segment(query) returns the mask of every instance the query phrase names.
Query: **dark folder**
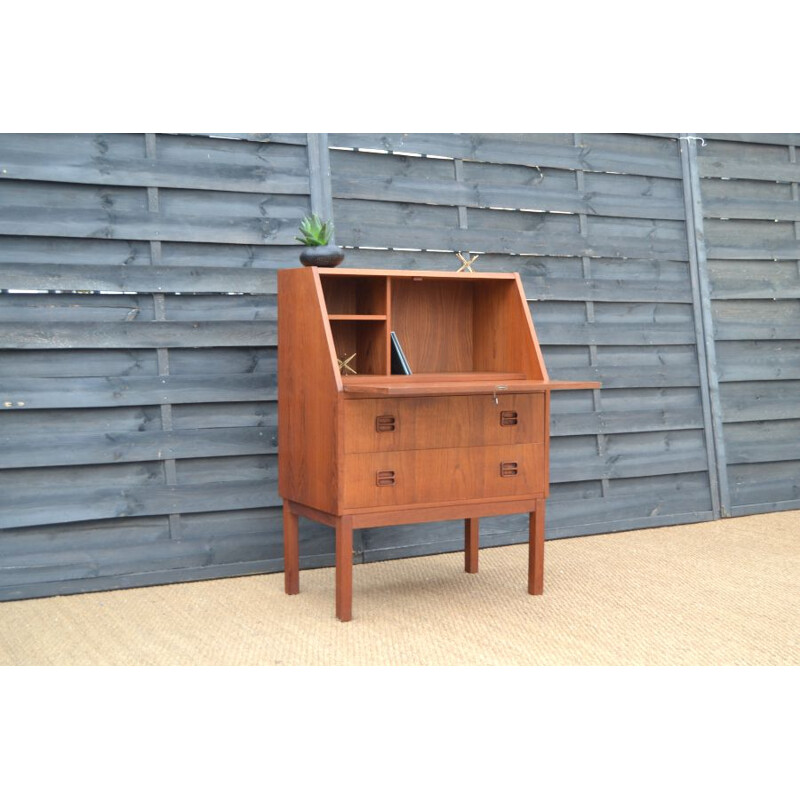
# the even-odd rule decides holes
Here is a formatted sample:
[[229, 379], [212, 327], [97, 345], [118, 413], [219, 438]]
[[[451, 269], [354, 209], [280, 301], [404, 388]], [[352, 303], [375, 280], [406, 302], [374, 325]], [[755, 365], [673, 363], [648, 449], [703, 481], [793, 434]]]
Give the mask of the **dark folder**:
[[395, 332], [391, 331], [391, 374], [409, 375], [413, 374]]

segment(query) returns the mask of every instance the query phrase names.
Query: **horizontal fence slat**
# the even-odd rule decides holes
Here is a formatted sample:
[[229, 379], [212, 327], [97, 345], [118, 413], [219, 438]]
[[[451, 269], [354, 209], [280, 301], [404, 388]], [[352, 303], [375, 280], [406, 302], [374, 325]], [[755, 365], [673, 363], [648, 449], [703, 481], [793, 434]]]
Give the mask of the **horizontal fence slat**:
[[765, 420], [794, 419], [798, 417], [798, 406], [797, 399], [800, 395], [800, 381], [786, 380], [764, 383], [758, 380], [748, 383], [724, 383], [719, 387], [724, 422], [735, 422]]
[[[98, 591], [103, 591], [223, 578], [244, 576], [283, 571], [283, 558], [263, 561], [249, 561], [218, 565], [209, 565], [193, 568], [151, 569], [146, 571], [93, 578], [73, 580], [56, 580], [28, 583], [11, 587], [0, 587], [0, 601], [56, 596]], [[299, 566], [303, 569], [330, 565], [332, 561], [330, 556], [314, 556], [308, 557], [301, 555]]]
[[797, 201], [757, 200], [747, 200], [736, 198], [710, 198], [703, 201], [703, 215], [708, 218], [715, 217], [727, 219], [783, 220], [800, 221], [800, 205]]
[[[496, 253], [486, 253], [474, 264], [478, 272], [519, 272], [530, 299], [570, 299], [608, 301], [630, 301], [691, 302], [688, 263], [674, 261], [601, 258], [588, 259], [593, 273], [590, 279], [583, 275], [582, 258], [515, 255]], [[383, 269], [426, 269], [454, 271], [460, 264], [454, 252], [360, 249], [347, 248], [344, 266]]]
[[662, 516], [669, 516], [694, 512], [710, 512], [710, 496], [708, 488], [699, 487], [694, 489], [677, 488], [671, 492], [656, 492], [631, 496], [613, 497], [595, 497], [582, 500], [574, 499], [567, 502], [549, 501], [547, 511], [551, 519], [551, 527], [557, 529], [586, 524], [587, 517], [592, 514], [605, 520], [638, 519], [645, 518], [656, 519]]
[[540, 187], [511, 186], [393, 177], [390, 182], [379, 178], [338, 176], [332, 180], [333, 197], [341, 199], [356, 199], [413, 203], [424, 203], [475, 208], [499, 207], [504, 208], [558, 211], [606, 216], [680, 220], [684, 219], [683, 202], [677, 198], [645, 197], [627, 197], [608, 193], [553, 190], [547, 188], [546, 179]]
[[278, 143], [300, 145], [307, 145], [307, 133], [198, 133], [186, 132], [178, 135], [187, 136], [239, 140], [263, 143]]
[[[107, 266], [60, 264], [0, 264], [0, 288], [19, 290], [73, 290], [131, 292], [231, 292], [258, 294], [273, 294], [277, 292], [276, 270], [265, 268], [234, 268], [154, 266]], [[285, 263], [285, 267], [298, 266], [296, 258]]]
[[[772, 441], [764, 442], [734, 443], [726, 442], [727, 464], [762, 463], [772, 463], [786, 461], [797, 461], [800, 450], [797, 439], [790, 442], [776, 442]], [[800, 418], [800, 409], [797, 414]]]
[[35, 559], [60, 557], [67, 561], [72, 551], [83, 551], [99, 547], [124, 547], [131, 544], [140, 545], [149, 544], [170, 539], [169, 518], [164, 516], [156, 516], [56, 525], [35, 526], [5, 530], [0, 539], [0, 550], [3, 554], [3, 561], [8, 557], [31, 557], [31, 562]]
[[[253, 401], [275, 399], [277, 394], [277, 376], [273, 374], [253, 374], [249, 375], [228, 375], [222, 379], [209, 380], [206, 376], [158, 376], [90, 378], [4, 378], [0, 392], [0, 414], [25, 414], [25, 409], [109, 407], [166, 404]], [[12, 403], [11, 407], [3, 407], [5, 402]]]
[[768, 242], [764, 241], [745, 244], [734, 244], [730, 245], [716, 243], [707, 245], [707, 254], [710, 259], [724, 259], [731, 260], [735, 259], [748, 260], [795, 260], [800, 259], [800, 242]]
[[124, 572], [139, 571], [144, 567], [162, 566], [166, 568], [175, 568], [206, 565], [211, 559], [210, 547], [203, 547], [193, 542], [168, 541], [148, 546], [133, 546], [97, 551], [85, 554], [73, 553], [60, 563], [47, 564], [35, 563], [38, 559], [28, 557], [19, 560], [27, 563], [17, 566], [13, 558], [7, 560], [0, 569], [0, 585], [10, 586], [68, 578], [74, 580], [89, 578]]
[[105, 323], [91, 322], [62, 322], [43, 325], [16, 323], [0, 323], [0, 347], [27, 349], [86, 348], [140, 348], [269, 346], [277, 344], [277, 323], [269, 320], [254, 322], [182, 322], [164, 321]]
[[708, 470], [705, 452], [689, 453], [680, 453], [642, 454], [616, 457], [611, 459], [601, 456], [585, 456], [579, 462], [572, 458], [563, 458], [555, 446], [551, 452], [550, 479], [554, 483], [590, 480], [600, 478], [624, 478], [653, 475], [675, 474]]
[[[48, 558], [54, 553], [86, 552], [97, 549], [143, 545], [170, 540], [169, 518], [163, 516], [150, 516], [65, 523], [5, 530], [1, 541], [3, 553], [12, 556], [23, 556], [26, 552], [39, 558]], [[206, 542], [259, 535], [269, 540], [276, 539], [282, 544], [282, 512], [280, 508], [258, 508], [224, 512], [208, 512], [184, 515], [181, 520], [180, 539]], [[301, 536], [306, 553], [315, 551], [319, 546], [313, 522], [303, 529]]]
[[120, 488], [105, 487], [97, 488], [91, 487], [51, 488], [43, 495], [41, 488], [0, 491], [0, 528], [11, 528], [86, 520], [218, 511], [275, 506], [279, 504], [276, 481], [266, 480], [228, 481], [177, 486], [154, 485]]
[[800, 322], [777, 325], [757, 321], [755, 322], [714, 322], [714, 333], [717, 341], [743, 340], [783, 340], [800, 339]]
[[744, 516], [758, 514], [770, 513], [800, 509], [800, 498], [785, 501], [757, 503], [746, 505], [733, 505], [731, 509], [731, 516]]
[[557, 324], [537, 321], [536, 325], [539, 341], [543, 344], [582, 344], [615, 345], [693, 344], [695, 340], [693, 330], [684, 325], [666, 324], [658, 324], [648, 328], [637, 325], [588, 323], [580, 324]]
[[577, 300], [601, 302], [628, 302], [691, 303], [691, 288], [687, 286], [673, 286], [666, 282], [660, 284], [654, 281], [609, 279], [600, 278], [567, 280], [560, 279], [522, 277], [528, 300]]
[[717, 518], [712, 510], [706, 511], [694, 511], [680, 514], [634, 518], [630, 518], [583, 524], [555, 528], [552, 532], [550, 538], [555, 539], [575, 537], [597, 533], [606, 533], [680, 525], [711, 521]]
[[768, 463], [749, 463], [728, 465], [731, 484], [731, 500], [733, 506], [754, 506], [763, 505], [767, 507], [772, 504], [783, 503], [800, 503], [800, 460]]
[[0, 198], [0, 234], [78, 238], [223, 243], [294, 245], [299, 221], [310, 212], [310, 200], [307, 194], [268, 194], [159, 188], [157, 208], [148, 206], [147, 189], [143, 187], [99, 187], [87, 185], [5, 180]]
[[765, 262], [711, 262], [709, 266], [711, 281], [711, 300], [746, 299], [800, 299], [800, 275], [795, 264], [771, 261]]
[[700, 408], [676, 411], [599, 412], [580, 414], [571, 413], [551, 416], [550, 432], [552, 437], [604, 433], [608, 434], [641, 431], [680, 430], [703, 428], [702, 412]]
[[22, 180], [85, 184], [104, 186], [138, 186], [164, 188], [203, 189], [214, 191], [249, 192], [296, 195], [309, 193], [308, 161], [304, 149], [297, 148], [297, 157], [281, 166], [279, 159], [270, 159], [265, 152], [260, 158], [254, 154], [247, 164], [219, 164], [210, 160], [193, 162], [179, 161], [169, 163], [163, 158], [145, 158], [143, 145], [141, 158], [107, 157], [99, 158], [86, 154], [76, 159], [65, 154], [62, 161], [47, 154], [58, 153], [57, 144], [51, 146], [47, 153], [35, 150], [26, 151], [8, 141], [8, 135], [0, 135], [0, 155], [3, 165], [2, 180]]
[[466, 230], [430, 227], [381, 225], [340, 222], [337, 226], [337, 243], [352, 247], [386, 246], [396, 248], [411, 247], [469, 252], [534, 254], [557, 256], [575, 256], [624, 258], [652, 258], [688, 261], [688, 251], [684, 241], [627, 238], [621, 237], [613, 240], [583, 236], [576, 232], [571, 235], [554, 235], [525, 232], [470, 228]]
[[731, 342], [722, 341], [717, 344], [717, 362], [720, 382], [745, 381], [772, 381], [800, 379], [800, 341], [763, 341], [735, 340]]
[[698, 157], [698, 166], [701, 177], [706, 178], [718, 178], [723, 177], [735, 179], [745, 179], [767, 181], [800, 182], [800, 164], [788, 162], [788, 151], [786, 164], [763, 161], [749, 161], [736, 158], [722, 158], [714, 156], [704, 156], [701, 152]]
[[751, 219], [727, 220], [706, 218], [705, 230], [707, 257], [714, 260], [753, 260], [794, 259], [800, 258], [800, 241], [796, 238], [794, 222]]
[[[65, 323], [97, 324], [118, 322], [151, 325], [155, 322], [155, 304], [152, 298], [142, 294], [89, 294], [83, 292], [62, 294], [42, 293], [10, 293], [0, 295], [0, 323], [28, 323], [34, 326]], [[164, 297], [163, 321], [171, 323], [190, 322], [194, 324], [206, 324], [252, 322], [257, 326], [266, 323], [274, 323], [277, 318], [277, 300], [275, 295], [241, 295], [177, 294]]]
[[592, 366], [552, 369], [548, 370], [551, 380], [569, 380], [569, 381], [592, 380], [602, 381], [603, 389], [635, 388], [646, 388], [651, 387], [662, 388], [699, 386], [700, 381], [696, 365], [678, 365], [678, 366], [644, 370], [640, 367], [624, 367], [602, 368]]
[[697, 134], [705, 139], [711, 139], [743, 143], [752, 143], [778, 145], [800, 145], [800, 134], [794, 133], [702, 133], [704, 134]]
[[[13, 268], [39, 264], [46, 265], [65, 265], [99, 267], [153, 267], [149, 242], [130, 240], [98, 239], [8, 235], [2, 238], [3, 245], [0, 249], [0, 264]], [[161, 242], [161, 267], [222, 269], [235, 268], [273, 270], [293, 266], [300, 266], [298, 258], [300, 247], [294, 240], [291, 245], [272, 245], [261, 247], [234, 243]], [[86, 288], [79, 286], [67, 288]]]
[[[6, 413], [2, 418], [2, 435], [22, 439], [32, 435], [46, 434], [54, 439], [61, 434], [78, 435], [97, 435], [131, 433], [162, 430], [161, 410], [156, 404], [149, 406], [96, 407], [43, 409], [25, 409], [23, 413]], [[219, 402], [176, 405], [172, 408], [172, 422], [174, 431], [183, 430], [255, 428], [273, 433], [277, 425], [277, 403], [273, 401], [237, 402]]]
[[[90, 349], [74, 348], [50, 350], [24, 350], [0, 349], [0, 377], [17, 379], [21, 374], [28, 378], [90, 378], [139, 377], [158, 374], [157, 352], [153, 349]], [[169, 350], [171, 376], [203, 375], [208, 376], [243, 374], [276, 374], [276, 347], [255, 348], [173, 348]]]
[[115, 219], [90, 211], [22, 207], [14, 209], [0, 209], [0, 234], [61, 237], [162, 241], [238, 243], [247, 244], [293, 244], [303, 213], [292, 219], [256, 218], [223, 221], [211, 216], [185, 216], [181, 218], [159, 219], [157, 214], [131, 214]]
[[800, 379], [800, 364], [794, 363], [785, 364], [780, 361], [766, 361], [762, 363], [740, 364], [735, 362], [728, 364], [720, 362], [718, 366], [718, 375], [720, 383], [729, 382], [752, 381], [756, 382], [765, 381], [779, 381]]
[[191, 149], [173, 141], [176, 137], [157, 136], [157, 157], [146, 157], [144, 134], [0, 134], [0, 158], [3, 164], [2, 179], [100, 185], [200, 189], [222, 191], [246, 191], [264, 193], [309, 194], [308, 160], [305, 148], [281, 144], [249, 143], [233, 143], [212, 139], [191, 142]]
[[0, 469], [81, 464], [119, 463], [157, 460], [277, 453], [277, 428], [227, 428], [218, 429], [141, 432], [107, 432], [101, 435], [36, 434], [18, 435], [0, 435]]
[[675, 143], [661, 142], [661, 155], [638, 154], [622, 147], [591, 145], [580, 146], [552, 144], [527, 140], [522, 136], [514, 138], [490, 134], [396, 134], [330, 133], [328, 137], [330, 147], [359, 148], [447, 157], [491, 163], [510, 164], [602, 172], [621, 172], [639, 175], [678, 178], [682, 175], [679, 154]]
[[0, 569], [0, 585], [16, 585], [29, 583], [35, 580], [46, 581], [70, 576], [74, 579], [127, 573], [158, 568], [175, 568], [246, 561], [255, 561], [282, 557], [282, 538], [280, 531], [260, 532], [216, 539], [161, 540], [142, 544], [129, 543], [114, 547], [96, 546], [82, 550], [74, 549], [66, 553], [62, 552], [6, 557]]

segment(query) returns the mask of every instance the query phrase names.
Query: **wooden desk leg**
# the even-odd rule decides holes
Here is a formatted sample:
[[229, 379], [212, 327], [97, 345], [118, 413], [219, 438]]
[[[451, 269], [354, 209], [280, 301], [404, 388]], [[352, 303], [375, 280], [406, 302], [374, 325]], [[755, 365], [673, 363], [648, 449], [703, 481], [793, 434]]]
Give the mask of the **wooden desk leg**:
[[465, 521], [465, 572], [474, 574], [478, 572], [479, 554], [479, 518], [467, 518]]
[[545, 500], [538, 500], [534, 511], [530, 513], [529, 522], [529, 567], [528, 590], [529, 594], [536, 595], [543, 594], [544, 539], [545, 519]]
[[353, 538], [353, 521], [352, 516], [344, 516], [337, 519], [336, 529], [336, 615], [338, 619], [344, 622], [351, 620], [352, 616], [352, 582]]
[[285, 592], [290, 595], [299, 593], [299, 540], [298, 516], [290, 510], [288, 502], [284, 500], [283, 507], [284, 558]]

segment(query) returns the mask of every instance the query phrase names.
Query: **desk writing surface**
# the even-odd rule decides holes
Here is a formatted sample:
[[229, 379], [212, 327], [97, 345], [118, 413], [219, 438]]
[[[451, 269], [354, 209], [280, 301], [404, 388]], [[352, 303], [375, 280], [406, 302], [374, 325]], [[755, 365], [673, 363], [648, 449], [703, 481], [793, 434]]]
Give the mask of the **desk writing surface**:
[[521, 393], [564, 390], [596, 389], [600, 387], [600, 383], [589, 381], [585, 382], [540, 380], [530, 380], [510, 374], [500, 374], [490, 377], [486, 374], [464, 373], [449, 379], [440, 374], [432, 376], [358, 376], [359, 380], [348, 378], [343, 380], [344, 397], [413, 396], [459, 394], [482, 394]]

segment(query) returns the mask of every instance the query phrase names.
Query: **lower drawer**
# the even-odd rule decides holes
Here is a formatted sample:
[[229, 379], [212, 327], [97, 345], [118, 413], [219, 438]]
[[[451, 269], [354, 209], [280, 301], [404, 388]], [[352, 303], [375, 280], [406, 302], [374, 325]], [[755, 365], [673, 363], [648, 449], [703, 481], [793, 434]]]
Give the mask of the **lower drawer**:
[[415, 450], [379, 453], [350, 453], [344, 459], [343, 504], [346, 509], [367, 508], [515, 496], [544, 495], [546, 488], [546, 469], [543, 444], [534, 443], [522, 445]]

